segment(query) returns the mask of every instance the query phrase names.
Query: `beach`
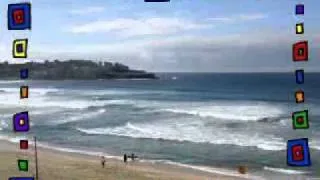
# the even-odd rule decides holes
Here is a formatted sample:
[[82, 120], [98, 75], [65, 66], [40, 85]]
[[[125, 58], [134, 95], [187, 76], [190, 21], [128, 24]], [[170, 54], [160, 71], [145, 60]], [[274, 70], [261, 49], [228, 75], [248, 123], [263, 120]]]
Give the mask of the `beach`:
[[[319, 176], [320, 152], [319, 131], [320, 105], [319, 86], [310, 84], [303, 89], [313, 98], [308, 99], [309, 104], [303, 108], [312, 109], [309, 114], [311, 131], [300, 131], [292, 129], [292, 120], [290, 116], [294, 111], [300, 111], [303, 107], [297, 107], [294, 100], [288, 98], [288, 89], [294, 89], [294, 84], [290, 83], [291, 74], [205, 74], [178, 74], [159, 74], [160, 80], [151, 80], [67, 81], [0, 81], [0, 140], [15, 143], [13, 150], [22, 153], [17, 145], [21, 139], [29, 139], [31, 144], [35, 135], [40, 149], [39, 157], [40, 163], [47, 163], [46, 158], [51, 156], [47, 150], [55, 150], [54, 154], [59, 154], [58, 158], [50, 158], [58, 161], [63, 156], [67, 155], [67, 159], [77, 157], [76, 161], [82, 161], [74, 164], [86, 164], [94, 174], [106, 172], [113, 158], [118, 161], [111, 167], [117, 167], [120, 172], [131, 173], [131, 164], [127, 167], [123, 167], [123, 155], [133, 153], [139, 157], [139, 161], [134, 162], [133, 168], [135, 173], [139, 165], [139, 172], [143, 172], [140, 178], [151, 178], [144, 172], [150, 172], [157, 177], [162, 175], [187, 178], [186, 174], [209, 178], [218, 174], [223, 177], [228, 176], [238, 177], [238, 167], [243, 165], [247, 167], [250, 177], [257, 176], [267, 179], [291, 179], [293, 175], [299, 179], [315, 178]], [[287, 139], [309, 138], [312, 167], [292, 167], [287, 165], [286, 159]], [[30, 121], [30, 130], [26, 133], [13, 133], [12, 117], [15, 113], [29, 111]], [[19, 100], [19, 87], [28, 83], [32, 89], [27, 100]], [[107, 164], [106, 170], [101, 170], [100, 155], [106, 156]], [[57, 175], [65, 175], [59, 171], [44, 164], [50, 170], [40, 171], [44, 176], [46, 172], [58, 172]], [[14, 156], [12, 169], [17, 172], [17, 162], [18, 157]], [[308, 78], [316, 82], [319, 76], [315, 74], [308, 74]], [[280, 82], [272, 87], [272, 92], [265, 82]], [[84, 169], [80, 166], [67, 164], [67, 168]], [[54, 167], [62, 168], [62, 172], [67, 170], [53, 163]], [[82, 175], [80, 170], [80, 177], [87, 177], [88, 172]], [[60, 162], [56, 164], [65, 164], [70, 162]], [[83, 163], [83, 158], [90, 161]], [[11, 157], [9, 153], [3, 157]], [[32, 165], [35, 160], [30, 160]]]
[[[159, 164], [155, 164], [144, 162], [139, 162], [139, 160], [132, 162], [129, 161], [126, 165], [120, 160], [109, 158], [106, 159], [106, 165], [103, 169], [100, 163], [100, 157], [96, 156], [83, 155], [52, 150], [50, 150], [43, 148], [38, 148], [39, 179], [42, 180], [89, 180], [120, 180], [136, 180], [156, 179], [163, 180], [180, 180], [184, 179], [188, 180], [217, 179], [222, 180], [241, 179], [248, 179], [245, 174], [242, 178], [240, 177], [230, 176], [204, 172], [187, 168], [171, 165]], [[35, 167], [34, 148], [32, 147], [25, 151], [19, 149], [17, 144], [11, 143], [4, 141], [0, 141], [0, 169], [1, 179], [8, 179], [9, 177], [20, 176], [35, 176]], [[19, 172], [17, 164], [17, 159], [28, 159], [30, 163], [28, 172]]]

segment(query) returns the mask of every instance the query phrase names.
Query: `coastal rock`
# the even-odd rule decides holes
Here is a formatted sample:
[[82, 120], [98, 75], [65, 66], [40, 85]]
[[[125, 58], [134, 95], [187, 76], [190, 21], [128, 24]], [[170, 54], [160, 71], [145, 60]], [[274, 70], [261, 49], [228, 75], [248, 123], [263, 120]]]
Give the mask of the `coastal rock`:
[[14, 80], [19, 79], [19, 73], [20, 69], [24, 68], [28, 68], [30, 73], [30, 79], [47, 80], [84, 80], [107, 79], [157, 79], [155, 74], [139, 70], [132, 70], [127, 66], [119, 63], [103, 62], [95, 62], [87, 60], [78, 60], [60, 61], [56, 60], [51, 62], [47, 61], [43, 63], [29, 62], [25, 64], [9, 64], [8, 62], [0, 63], [0, 78], [3, 79]]

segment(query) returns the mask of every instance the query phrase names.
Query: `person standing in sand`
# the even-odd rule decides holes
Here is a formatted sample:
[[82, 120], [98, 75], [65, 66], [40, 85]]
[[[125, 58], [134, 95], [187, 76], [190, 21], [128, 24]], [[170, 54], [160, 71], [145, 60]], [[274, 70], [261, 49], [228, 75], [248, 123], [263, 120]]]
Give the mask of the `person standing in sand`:
[[101, 163], [103, 169], [105, 166], [105, 157], [103, 155], [101, 158]]
[[128, 155], [124, 154], [124, 163], [127, 163], [127, 156]]

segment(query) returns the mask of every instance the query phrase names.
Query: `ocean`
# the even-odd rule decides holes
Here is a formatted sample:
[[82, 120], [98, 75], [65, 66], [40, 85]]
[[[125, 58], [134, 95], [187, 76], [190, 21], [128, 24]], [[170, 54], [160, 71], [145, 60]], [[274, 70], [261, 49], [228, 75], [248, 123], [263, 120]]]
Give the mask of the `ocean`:
[[[63, 151], [76, 152], [97, 155], [105, 154], [105, 156], [122, 158], [124, 153], [130, 154], [135, 153], [142, 161], [168, 163], [197, 168], [208, 171], [213, 167], [235, 169], [240, 165], [248, 165], [249, 172], [267, 179], [286, 179], [314, 177], [320, 177], [320, 86], [319, 82], [320, 74], [313, 73], [305, 74], [305, 83], [301, 85], [296, 84], [294, 73], [252, 73], [223, 73], [219, 74], [207, 73], [159, 73], [160, 80], [107, 80], [85, 81], [0, 81], [0, 138], [17, 143], [22, 138], [31, 138], [36, 135], [40, 145]], [[312, 166], [300, 168], [286, 166], [286, 144], [287, 140], [296, 138], [309, 138]], [[14, 113], [29, 110], [31, 129], [27, 134], [12, 132], [12, 117]], [[305, 130], [294, 130], [292, 127], [291, 112], [309, 109], [310, 128]], [[29, 85], [30, 90], [29, 99], [19, 100], [19, 89], [20, 85]], [[305, 93], [305, 103], [297, 105], [295, 101], [294, 92], [302, 88]]]

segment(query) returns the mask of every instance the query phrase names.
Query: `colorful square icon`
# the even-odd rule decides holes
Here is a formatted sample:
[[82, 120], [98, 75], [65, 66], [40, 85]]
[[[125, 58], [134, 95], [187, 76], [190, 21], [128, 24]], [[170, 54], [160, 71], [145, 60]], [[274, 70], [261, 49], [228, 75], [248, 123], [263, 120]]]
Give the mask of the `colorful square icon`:
[[8, 30], [22, 30], [31, 29], [31, 4], [29, 3], [18, 3], [16, 4], [9, 4], [8, 7], [8, 15], [7, 13], [8, 19]]
[[13, 41], [13, 58], [27, 58], [28, 43], [28, 39], [18, 39]]
[[300, 90], [299, 90], [295, 92], [296, 103], [304, 103], [304, 91]]
[[303, 84], [304, 82], [304, 70], [302, 69], [297, 70], [295, 71], [296, 81], [297, 84]]
[[14, 131], [17, 132], [28, 132], [30, 128], [29, 121], [29, 116], [27, 110], [26, 112], [22, 112], [14, 114], [13, 117], [13, 121]]
[[298, 15], [304, 15], [304, 4], [298, 4], [296, 5], [295, 14]]
[[28, 69], [20, 69], [20, 78], [23, 79], [27, 79], [29, 74], [29, 73]]
[[293, 61], [308, 61], [308, 41], [302, 41], [295, 43], [293, 46]]
[[20, 89], [20, 99], [28, 98], [29, 92], [29, 87], [27, 86], [21, 86]]
[[28, 143], [29, 145], [28, 140], [20, 140], [20, 149], [24, 150], [28, 149]]
[[308, 140], [307, 138], [304, 138], [300, 139], [288, 140], [287, 145], [287, 164], [290, 166], [311, 166], [310, 152], [309, 149]]
[[35, 178], [33, 177], [11, 177], [7, 180], [35, 180]]
[[144, 2], [170, 2], [170, 0], [144, 0]]
[[308, 129], [309, 127], [308, 110], [303, 110], [305, 111], [298, 111], [293, 113], [292, 116], [293, 125], [293, 129]]
[[18, 162], [18, 167], [20, 171], [26, 171], [24, 172], [28, 171], [28, 160], [23, 160], [19, 159]]
[[296, 161], [302, 161], [304, 159], [304, 155], [303, 146], [301, 145], [297, 145], [292, 147], [292, 152], [294, 152], [293, 155], [293, 160]]
[[296, 34], [304, 34], [304, 23], [298, 23], [300, 24], [296, 24]]

